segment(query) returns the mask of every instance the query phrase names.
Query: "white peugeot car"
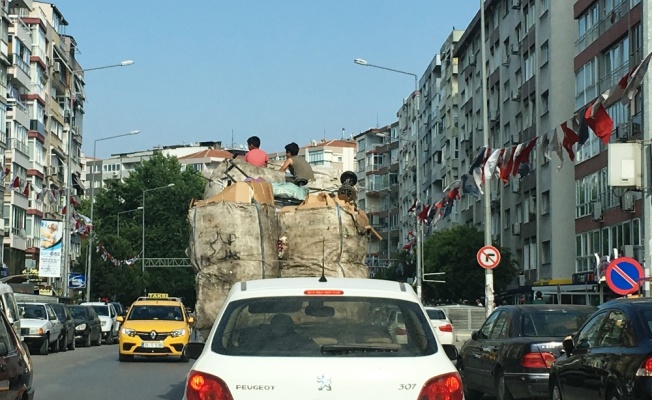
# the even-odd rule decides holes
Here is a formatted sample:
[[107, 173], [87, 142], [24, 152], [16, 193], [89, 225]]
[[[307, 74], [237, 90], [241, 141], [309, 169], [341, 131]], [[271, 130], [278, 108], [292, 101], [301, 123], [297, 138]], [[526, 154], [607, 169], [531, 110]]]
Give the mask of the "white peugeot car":
[[[280, 278], [237, 283], [230, 292], [205, 343], [189, 343], [184, 350], [185, 356], [196, 360], [187, 376], [184, 400], [196, 400], [210, 398], [246, 400], [251, 399], [332, 399], [377, 398], [434, 400], [438, 399], [463, 400], [463, 391], [461, 378], [451, 360], [457, 360], [456, 346], [438, 344], [426, 314], [411, 287], [403, 283], [371, 279], [331, 278], [321, 282], [318, 278]], [[391, 330], [390, 316], [397, 311], [401, 314], [407, 340], [400, 344]]]
[[97, 314], [101, 322], [102, 338], [106, 344], [110, 344], [117, 343], [118, 339], [120, 323], [117, 320], [117, 312], [111, 303], [99, 302], [85, 302], [80, 304], [83, 306], [91, 306]]
[[455, 344], [456, 339], [452, 323], [443, 309], [432, 307], [425, 307], [426, 312], [430, 320], [431, 325], [441, 344]]

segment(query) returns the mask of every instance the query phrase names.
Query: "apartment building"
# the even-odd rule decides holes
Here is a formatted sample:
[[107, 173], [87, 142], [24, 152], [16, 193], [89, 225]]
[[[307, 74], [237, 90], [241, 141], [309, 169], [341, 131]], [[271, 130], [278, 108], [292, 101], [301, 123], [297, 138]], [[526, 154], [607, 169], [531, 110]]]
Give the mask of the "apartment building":
[[359, 189], [357, 205], [368, 214], [372, 227], [383, 237], [380, 241], [370, 240], [366, 262], [370, 269], [371, 274], [375, 273], [377, 268], [383, 268], [392, 264], [396, 260], [403, 241], [401, 234], [399, 214], [399, 157], [398, 122], [384, 127], [371, 129], [353, 136], [357, 146], [355, 171], [358, 177], [358, 185]]
[[[613, 248], [621, 255], [632, 257], [643, 263], [644, 257], [643, 205], [640, 192], [615, 190], [607, 185], [607, 146], [596, 136], [591, 134], [588, 142], [578, 150], [575, 166], [575, 204], [574, 211], [576, 255], [574, 266], [577, 271], [595, 271], [596, 265], [595, 254], [602, 256], [615, 256]], [[578, 35], [573, 62], [575, 76], [574, 111], [580, 112], [599, 95], [612, 87], [647, 55], [643, 51], [644, 40], [652, 36], [642, 30], [647, 26], [643, 21], [643, 2], [639, 0], [595, 0], [573, 2], [573, 14]], [[644, 105], [651, 101], [650, 89], [646, 88], [635, 97], [628, 106], [618, 102], [605, 109], [615, 124], [610, 143], [642, 140], [644, 129], [649, 129], [644, 113]], [[652, 14], [648, 13], [647, 29], [652, 29], [650, 25]]]
[[[478, 12], [456, 44], [453, 55], [458, 59], [458, 77], [459, 109], [457, 119], [458, 138], [459, 174], [466, 173], [484, 144], [482, 104], [481, 46], [485, 46], [487, 61], [489, 128], [489, 147], [493, 149], [509, 148], [529, 141], [553, 133], [560, 123], [571, 118], [575, 102], [573, 64], [577, 32], [572, 3], [543, 0], [516, 1], [512, 0], [488, 0], [484, 3], [486, 22], [486, 43], [481, 43], [480, 16]], [[574, 198], [574, 171], [570, 164], [558, 171], [559, 159], [545, 157], [539, 143], [529, 157], [529, 174], [511, 176], [507, 185], [495, 178], [489, 180], [483, 189], [491, 192], [491, 235], [500, 245], [511, 249], [527, 283], [550, 279], [568, 278], [575, 272], [574, 213], [568, 202]], [[486, 229], [483, 200], [466, 195], [464, 200], [456, 203], [460, 223], [475, 224], [481, 229]]]

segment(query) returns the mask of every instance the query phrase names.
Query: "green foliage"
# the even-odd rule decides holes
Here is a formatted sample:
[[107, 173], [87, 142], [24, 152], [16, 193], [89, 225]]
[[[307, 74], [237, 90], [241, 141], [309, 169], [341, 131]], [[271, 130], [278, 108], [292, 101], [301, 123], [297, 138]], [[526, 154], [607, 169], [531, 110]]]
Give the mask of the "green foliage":
[[[423, 289], [425, 299], [456, 302], [462, 299], [468, 300], [472, 305], [475, 299], [483, 297], [485, 292], [485, 270], [478, 265], [476, 257], [477, 252], [484, 244], [484, 233], [471, 225], [459, 225], [443, 231], [436, 232], [425, 240], [424, 247], [424, 273], [445, 272], [443, 276], [435, 276], [431, 279], [447, 281], [444, 283], [432, 283], [424, 282]], [[501, 262], [493, 271], [495, 293], [502, 291], [510, 283], [517, 273], [515, 262], [509, 249], [500, 249], [501, 255]]]
[[[140, 165], [122, 182], [117, 180], [110, 183], [106, 189], [95, 192], [94, 219], [98, 240], [115, 259], [127, 260], [141, 253], [143, 238], [143, 210], [137, 210], [143, 203], [144, 194], [145, 258], [184, 258], [189, 239], [188, 207], [192, 199], [201, 198], [204, 190], [205, 180], [191, 169], [181, 171], [181, 165], [176, 158], [157, 154]], [[188, 305], [195, 304], [194, 272], [189, 268], [147, 268], [143, 277], [140, 259], [134, 266], [115, 266], [101, 258], [100, 254], [95, 251], [96, 241], [93, 246], [91, 298], [106, 296], [113, 297], [128, 304], [144, 292], [166, 292], [171, 295], [184, 297]], [[130, 211], [119, 215], [119, 237], [117, 228], [118, 212]], [[88, 243], [84, 243], [82, 253], [86, 252]], [[86, 204], [81, 204], [79, 208], [83, 209]], [[82, 255], [86, 261], [87, 254]]]

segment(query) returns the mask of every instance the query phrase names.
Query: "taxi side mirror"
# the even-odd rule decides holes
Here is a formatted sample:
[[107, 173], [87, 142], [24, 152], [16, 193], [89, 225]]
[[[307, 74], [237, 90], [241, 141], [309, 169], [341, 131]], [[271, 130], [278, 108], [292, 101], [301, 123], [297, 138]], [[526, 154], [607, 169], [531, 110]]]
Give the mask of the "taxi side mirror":
[[188, 317], [188, 322], [189, 324], [193, 324], [194, 322], [194, 317]]
[[120, 322], [124, 322], [124, 317], [122, 316], [117, 316], [116, 319], [116, 321]]

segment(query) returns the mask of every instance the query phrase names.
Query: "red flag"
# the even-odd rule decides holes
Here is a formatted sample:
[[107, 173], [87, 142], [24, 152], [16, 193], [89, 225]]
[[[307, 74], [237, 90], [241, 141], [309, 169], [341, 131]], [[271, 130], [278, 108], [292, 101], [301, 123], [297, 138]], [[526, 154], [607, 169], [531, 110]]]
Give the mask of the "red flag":
[[603, 105], [601, 104], [596, 108], [595, 114], [592, 118], [590, 117], [591, 109], [587, 108], [585, 115], [586, 124], [590, 127], [597, 136], [606, 144], [608, 144], [613, 130], [613, 121], [606, 111]]
[[12, 186], [13, 188], [17, 188], [20, 187], [20, 179], [19, 177], [15, 177], [14, 182], [13, 180]]
[[74, 197], [71, 196], [70, 199], [70, 204], [74, 206], [77, 206], [79, 204]]
[[536, 144], [538, 137], [535, 137], [528, 142], [523, 148], [516, 158], [513, 163], [512, 176], [516, 176], [517, 175], [520, 164], [528, 160], [529, 156], [531, 152], [534, 148]]
[[64, 206], [61, 213], [63, 214], [61, 215], [66, 215], [67, 211], [67, 210], [66, 206]]
[[457, 188], [455, 188], [448, 192], [446, 196], [451, 200], [460, 199], [459, 189]]
[[507, 164], [503, 163], [503, 167], [501, 168], [500, 177], [502, 181], [506, 184], [508, 182], [510, 173], [513, 169], [514, 155], [516, 148], [516, 146], [512, 146], [510, 150], [509, 157], [508, 155], [509, 158], [506, 163]]
[[564, 137], [562, 143], [562, 145], [566, 150], [568, 154], [571, 161], [574, 161], [575, 155], [573, 149], [573, 145], [579, 141], [579, 138], [577, 134], [567, 126], [567, 122], [561, 123], [561, 128], [564, 133]]
[[428, 213], [430, 209], [430, 205], [428, 204], [426, 204], [420, 212], [417, 217], [419, 221], [424, 221], [427, 219]]
[[26, 197], [29, 197], [30, 189], [30, 185], [28, 182], [25, 186], [25, 188], [22, 194]]
[[487, 148], [485, 151], [485, 155], [484, 157], [480, 168], [481, 172], [481, 181], [483, 185], [485, 181], [485, 177], [484, 170], [485, 166], [489, 158], [492, 153], [493, 152], [491, 148]]

